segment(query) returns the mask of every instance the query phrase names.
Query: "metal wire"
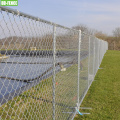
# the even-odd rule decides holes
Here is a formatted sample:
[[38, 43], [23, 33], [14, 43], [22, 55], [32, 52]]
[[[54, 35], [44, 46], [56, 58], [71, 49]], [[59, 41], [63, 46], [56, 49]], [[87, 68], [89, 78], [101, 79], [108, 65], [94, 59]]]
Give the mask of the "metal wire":
[[108, 43], [93, 36], [83, 33], [79, 30], [76, 30], [47, 21], [27, 14], [22, 12], [5, 7], [0, 7], [0, 70], [0, 119], [5, 120], [11, 119], [13, 120], [17, 120], [21, 119], [26, 120], [34, 120], [32, 119], [41, 120], [65, 120], [74, 119], [81, 104], [99, 68], [105, 53], [108, 48]]

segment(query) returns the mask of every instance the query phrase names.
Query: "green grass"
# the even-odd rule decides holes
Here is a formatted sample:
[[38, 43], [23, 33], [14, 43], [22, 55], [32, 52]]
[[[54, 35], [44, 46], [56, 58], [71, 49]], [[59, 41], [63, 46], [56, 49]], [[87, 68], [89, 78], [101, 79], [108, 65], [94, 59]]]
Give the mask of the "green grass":
[[85, 115], [81, 116], [77, 114], [74, 120], [120, 120], [120, 51], [112, 51], [108, 50], [104, 57], [101, 66], [99, 67], [104, 69], [99, 69], [95, 77], [95, 82], [94, 80], [86, 96], [81, 105], [81, 107], [90, 107], [93, 109], [91, 110], [81, 110], [80, 108], [80, 112], [90, 113], [90, 115]]
[[[42, 120], [49, 119], [47, 120], [51, 120], [52, 118], [52, 77], [49, 77], [49, 78], [42, 80], [41, 83], [34, 87], [26, 91], [19, 96], [18, 96], [11, 100], [1, 106], [0, 107], [0, 112], [1, 120], [6, 120], [4, 119], [11, 120], [20, 120], [18, 119], [24, 120], [31, 119], [38, 120], [38, 118]], [[56, 119], [63, 120], [68, 118], [69, 116], [69, 114], [62, 113], [65, 112], [70, 112], [72, 108], [68, 108], [71, 107], [76, 106], [77, 98], [77, 80], [78, 70], [78, 66], [77, 64], [73, 64], [63, 72], [58, 72], [56, 75], [56, 91], [55, 89], [56, 96], [56, 100], [55, 98], [56, 104]], [[87, 58], [82, 61], [83, 67], [84, 65], [83, 70], [80, 74], [84, 77], [86, 73], [87, 70], [86, 65], [88, 61], [88, 58]], [[83, 91], [86, 87], [85, 88], [86, 84], [87, 81], [83, 79], [84, 80], [81, 79], [82, 86], [81, 87], [80, 93], [82, 94]], [[68, 107], [64, 107], [67, 106], [69, 106]]]
[[[120, 66], [120, 51], [107, 51], [100, 67], [104, 69], [99, 69], [91, 86], [81, 106], [82, 107], [90, 107], [93, 109], [91, 110], [81, 110], [80, 108], [80, 112], [87, 113], [85, 112], [92, 113], [89, 115], [82, 115], [84, 116], [76, 115], [76, 116], [75, 120], [119, 120], [120, 118], [120, 107], [119, 109], [120, 101], [120, 72], [119, 74]], [[38, 118], [42, 120], [46, 119], [51, 120], [52, 118], [52, 77], [48, 77], [50, 78], [41, 81], [41, 83], [34, 87], [26, 91], [19, 96], [18, 96], [6, 103], [1, 106], [0, 107], [0, 114], [1, 120], [24, 120], [31, 119], [38, 120]], [[65, 106], [67, 106], [72, 107], [76, 105], [77, 101], [77, 86], [77, 64], [75, 64], [70, 67], [64, 72], [61, 72], [57, 73], [56, 78], [56, 119], [63, 120], [67, 119], [70, 115], [62, 112], [69, 112], [72, 110], [69, 108], [65, 108]], [[83, 67], [83, 69], [80, 74], [81, 78], [85, 77], [87, 73], [87, 66], [88, 60], [86, 57], [86, 59], [82, 61]], [[82, 93], [86, 87], [87, 81], [88, 80], [82, 79], [80, 81], [81, 85], [80, 88], [80, 94], [83, 94]]]

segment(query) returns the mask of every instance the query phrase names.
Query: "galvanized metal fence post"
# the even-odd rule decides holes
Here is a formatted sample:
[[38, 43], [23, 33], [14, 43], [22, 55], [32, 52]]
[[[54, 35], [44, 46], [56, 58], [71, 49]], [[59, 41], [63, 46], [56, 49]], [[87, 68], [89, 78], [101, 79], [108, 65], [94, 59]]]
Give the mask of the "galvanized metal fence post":
[[99, 60], [101, 64], [101, 39], [100, 41], [100, 51], [99, 49], [100, 55]]
[[53, 120], [55, 120], [55, 71], [56, 67], [55, 69], [56, 59], [56, 25], [54, 23], [53, 28], [53, 82], [52, 80], [53, 84]]
[[90, 67], [89, 69], [90, 65], [90, 35], [89, 37], [89, 50], [88, 63], [88, 90], [89, 88], [89, 71]]
[[98, 41], [98, 70], [100, 66], [99, 57], [100, 59], [100, 43], [99, 39], [97, 39]]
[[94, 40], [94, 44], [93, 42], [94, 46], [94, 50], [93, 48], [94, 53], [92, 54], [94, 54], [93, 59], [93, 75], [95, 78], [95, 37]]
[[77, 98], [78, 96], [78, 100], [77, 103], [78, 101], [77, 106], [78, 108], [77, 109], [79, 110], [79, 93], [80, 89], [79, 91], [80, 83], [80, 52], [81, 40], [81, 30], [79, 30], [79, 35], [78, 33], [79, 37], [78, 50], [78, 92], [77, 90], [78, 93]]

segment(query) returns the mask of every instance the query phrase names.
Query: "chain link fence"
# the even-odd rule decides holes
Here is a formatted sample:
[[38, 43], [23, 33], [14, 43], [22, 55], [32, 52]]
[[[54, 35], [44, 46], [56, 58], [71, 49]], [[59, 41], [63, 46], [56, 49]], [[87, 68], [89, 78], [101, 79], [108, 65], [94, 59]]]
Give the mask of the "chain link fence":
[[108, 43], [102, 40], [100, 40], [91, 35], [88, 35], [79, 31], [72, 29], [32, 16], [26, 14], [12, 9], [0, 6], [0, 120], [54, 120], [66, 120], [73, 119], [77, 112], [93, 80], [102, 60], [105, 53], [108, 48]]

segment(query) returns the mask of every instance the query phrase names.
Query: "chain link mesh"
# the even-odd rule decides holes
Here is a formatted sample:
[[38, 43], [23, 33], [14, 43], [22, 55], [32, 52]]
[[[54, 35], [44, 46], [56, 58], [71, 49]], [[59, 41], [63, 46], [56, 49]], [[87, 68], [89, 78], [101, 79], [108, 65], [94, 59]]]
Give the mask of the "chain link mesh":
[[77, 80], [78, 68], [77, 70], [78, 62], [78, 32], [73, 30], [66, 29], [59, 27], [57, 27], [56, 32], [56, 50], [58, 54], [57, 58], [61, 61], [60, 64], [60, 69], [61, 69], [59, 73], [57, 74], [56, 75], [56, 87], [55, 91], [56, 95], [56, 117], [54, 118], [62, 120], [65, 119], [70, 119], [73, 113], [75, 106], [76, 108], [77, 98]]
[[108, 43], [104, 41], [98, 39], [93, 36], [85, 34], [80, 31], [75, 30], [52, 23], [23, 13], [21, 13], [11, 9], [3, 7], [0, 7], [1, 11], [0, 12], [0, 119], [3, 120], [53, 120], [64, 120], [73, 119], [77, 112], [76, 109], [80, 109], [79, 108], [93, 80], [96, 73], [99, 68], [100, 64], [105, 53], [108, 48]]
[[81, 39], [80, 54], [80, 59], [81, 57], [80, 62], [81, 67], [80, 74], [80, 88], [79, 86], [80, 93], [79, 91], [80, 95], [80, 101], [82, 101], [82, 97], [83, 98], [85, 93], [88, 88], [88, 69], [89, 55], [89, 36], [85, 34], [82, 34]]

